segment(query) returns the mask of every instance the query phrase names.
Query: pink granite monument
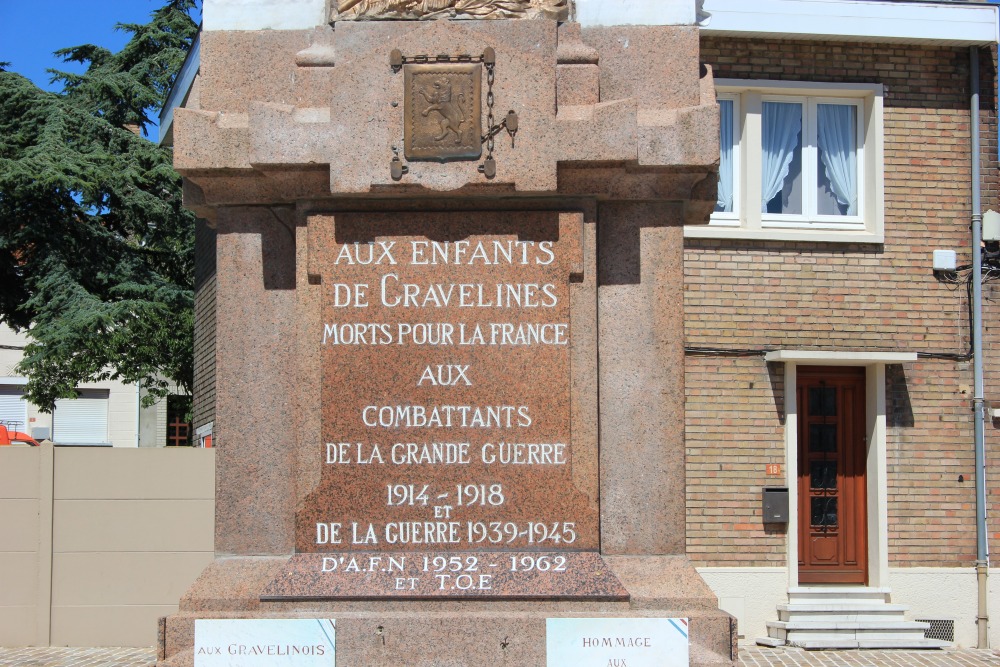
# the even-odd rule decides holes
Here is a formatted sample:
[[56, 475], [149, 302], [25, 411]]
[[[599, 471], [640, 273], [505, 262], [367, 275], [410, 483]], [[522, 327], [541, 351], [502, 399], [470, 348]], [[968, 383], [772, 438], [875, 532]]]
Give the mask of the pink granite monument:
[[187, 204], [217, 229], [216, 559], [161, 625], [160, 666], [195, 665], [194, 626], [198, 619], [336, 619], [336, 665], [553, 665], [546, 648], [547, 619], [683, 619], [690, 629], [690, 665], [732, 665], [736, 629], [685, 556], [685, 478], [683, 425], [682, 226], [706, 222], [715, 202], [718, 120], [710, 72], [700, 66], [696, 25], [580, 26], [566, 0], [338, 1], [312, 29], [213, 29], [207, 5], [199, 77], [174, 122], [175, 164], [185, 177]]

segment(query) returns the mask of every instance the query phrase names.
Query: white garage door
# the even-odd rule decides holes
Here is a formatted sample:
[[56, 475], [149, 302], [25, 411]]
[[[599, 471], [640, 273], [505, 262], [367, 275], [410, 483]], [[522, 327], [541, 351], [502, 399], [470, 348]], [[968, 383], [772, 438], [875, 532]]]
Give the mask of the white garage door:
[[85, 444], [108, 443], [108, 409], [109, 389], [81, 389], [77, 399], [56, 399], [53, 415], [53, 439], [55, 443], [72, 444]]
[[0, 421], [13, 430], [25, 431], [27, 422], [27, 403], [23, 398], [23, 385], [0, 385]]

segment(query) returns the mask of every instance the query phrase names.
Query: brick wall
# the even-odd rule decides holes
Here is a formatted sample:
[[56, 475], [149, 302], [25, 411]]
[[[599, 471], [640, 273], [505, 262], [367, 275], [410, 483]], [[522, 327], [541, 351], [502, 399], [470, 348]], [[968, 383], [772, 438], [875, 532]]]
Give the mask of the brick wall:
[[687, 359], [686, 374], [687, 512], [687, 545], [689, 557], [700, 564], [738, 566], [785, 565], [785, 530], [765, 529], [760, 516], [761, 488], [766, 485], [781, 485], [782, 480], [764, 477], [766, 464], [784, 464], [784, 415], [783, 372], [779, 364], [766, 364], [761, 357], [692, 356]]
[[[968, 303], [964, 288], [937, 281], [930, 270], [932, 249], [957, 249], [960, 265], [970, 262], [969, 49], [702, 38], [702, 61], [713, 65], [716, 77], [885, 84], [885, 245], [853, 245], [791, 242], [687, 240], [685, 255], [686, 346], [750, 351], [780, 348], [903, 351], [926, 355], [919, 362], [887, 369], [889, 427], [887, 435], [890, 561], [895, 566], [969, 566], [975, 557], [973, 436], [970, 407], [972, 376], [970, 363], [928, 356], [965, 354], [969, 349]], [[688, 356], [688, 547], [693, 559], [705, 565], [784, 565], [785, 535], [766, 532], [760, 516], [760, 488], [772, 481], [765, 477], [765, 464], [784, 462], [782, 368], [769, 368], [761, 356]], [[984, 208], [997, 208], [995, 53], [983, 50]], [[1000, 377], [999, 357], [987, 368], [987, 377]], [[999, 438], [989, 438], [993, 458], [1000, 456]]]

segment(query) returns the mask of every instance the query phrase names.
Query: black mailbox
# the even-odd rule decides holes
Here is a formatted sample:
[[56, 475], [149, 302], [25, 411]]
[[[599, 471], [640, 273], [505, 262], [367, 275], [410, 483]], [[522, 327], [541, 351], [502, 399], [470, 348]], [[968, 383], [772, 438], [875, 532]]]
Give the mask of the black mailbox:
[[765, 487], [763, 490], [763, 523], [788, 523], [789, 519], [789, 492], [787, 487]]

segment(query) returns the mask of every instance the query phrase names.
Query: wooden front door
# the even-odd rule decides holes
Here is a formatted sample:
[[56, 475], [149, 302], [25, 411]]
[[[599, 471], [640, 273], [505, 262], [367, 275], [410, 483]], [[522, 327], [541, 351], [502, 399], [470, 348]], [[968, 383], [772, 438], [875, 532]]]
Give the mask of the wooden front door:
[[849, 367], [799, 367], [797, 376], [798, 436], [798, 472], [799, 584], [835, 583], [867, 584], [866, 424], [865, 369]]

